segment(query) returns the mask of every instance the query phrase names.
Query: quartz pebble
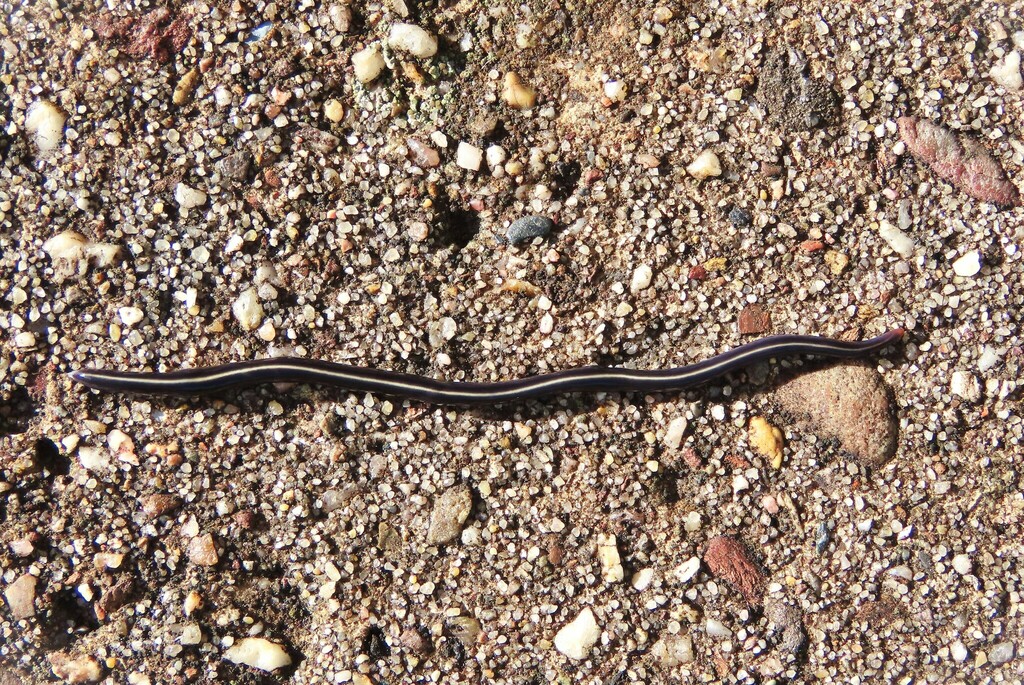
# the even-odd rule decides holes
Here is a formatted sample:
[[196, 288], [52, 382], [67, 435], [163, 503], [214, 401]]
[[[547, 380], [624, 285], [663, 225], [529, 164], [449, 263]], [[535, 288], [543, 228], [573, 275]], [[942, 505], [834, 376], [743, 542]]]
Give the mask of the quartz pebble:
[[379, 45], [375, 43], [357, 52], [352, 55], [351, 60], [356, 78], [361, 82], [365, 84], [372, 82], [379, 76], [385, 66], [384, 58], [381, 53]]
[[976, 249], [965, 254], [954, 261], [952, 267], [955, 274], [964, 278], [976, 276], [981, 271], [981, 255]]
[[959, 663], [965, 662], [969, 654], [967, 649], [963, 642], [957, 640], [950, 648], [950, 653], [953, 659]]
[[183, 210], [187, 210], [204, 205], [207, 200], [207, 196], [205, 192], [191, 187], [183, 183], [178, 183], [175, 189], [174, 197], [176, 201]]
[[674, 573], [677, 580], [681, 583], [686, 583], [693, 579], [700, 570], [701, 562], [698, 557], [692, 557], [676, 568]]
[[72, 657], [63, 652], [55, 652], [49, 656], [52, 671], [54, 675], [70, 685], [99, 682], [102, 677], [102, 667], [96, 659], [89, 655], [83, 655], [76, 657]]
[[37, 147], [41, 153], [48, 153], [54, 150], [60, 143], [63, 133], [64, 126], [67, 116], [64, 111], [49, 101], [44, 99], [33, 102], [28, 108], [26, 113], [25, 126], [26, 131], [33, 135]]
[[951, 375], [950, 384], [951, 393], [971, 403], [976, 403], [981, 399], [982, 389], [980, 381], [973, 373], [957, 370]]
[[393, 49], [406, 52], [418, 58], [429, 58], [436, 54], [438, 47], [437, 39], [427, 31], [415, 25], [406, 23], [397, 23], [391, 27], [388, 39], [388, 45]]
[[602, 577], [607, 582], [612, 583], [621, 581], [624, 577], [624, 572], [617, 547], [616, 535], [608, 535], [602, 534], [598, 536], [597, 551], [597, 555], [602, 568]]
[[506, 231], [506, 239], [510, 244], [515, 245], [532, 239], [538, 237], [544, 237], [554, 228], [554, 222], [544, 216], [527, 216], [519, 219], [513, 222]]
[[686, 168], [687, 173], [698, 180], [702, 180], [712, 177], [721, 176], [722, 170], [719, 159], [715, 153], [709, 150], [703, 150]]
[[654, 576], [654, 570], [651, 568], [643, 568], [634, 573], [631, 578], [631, 586], [639, 592], [646, 590], [652, 583]]
[[717, 619], [708, 618], [705, 623], [705, 630], [708, 636], [722, 639], [730, 637], [733, 635], [732, 631], [723, 623]]
[[635, 269], [630, 282], [630, 291], [635, 294], [649, 287], [653, 276], [652, 268], [646, 265], [641, 265]]
[[906, 259], [913, 255], [916, 248], [916, 243], [910, 236], [891, 224], [884, 220], [879, 222], [879, 234], [886, 242], [894, 252]]
[[955, 571], [961, 575], [968, 575], [972, 573], [973, 569], [973, 564], [969, 555], [965, 554], [959, 554], [954, 557], [952, 561], [952, 565]]
[[605, 82], [603, 88], [604, 94], [611, 102], [616, 103], [625, 100], [627, 93], [627, 87], [621, 80], [610, 80]]
[[269, 672], [292, 664], [292, 659], [284, 648], [279, 644], [263, 638], [253, 637], [247, 637], [235, 641], [233, 645], [227, 649], [224, 655], [225, 659], [234, 663], [246, 665], [257, 669]]
[[236, 319], [244, 330], [256, 330], [260, 325], [264, 316], [263, 308], [259, 300], [258, 291], [254, 288], [249, 288], [241, 293], [232, 305], [232, 311]]
[[663, 444], [669, 449], [675, 450], [679, 448], [687, 428], [688, 422], [685, 416], [677, 416], [671, 420], [663, 438]]
[[682, 664], [689, 663], [695, 660], [693, 641], [689, 635], [666, 635], [657, 641], [652, 649], [652, 654], [664, 668], [674, 668]]
[[559, 630], [554, 639], [554, 644], [557, 650], [568, 658], [575, 660], [581, 660], [587, 657], [591, 649], [600, 637], [601, 633], [591, 609], [585, 607], [576, 619]]
[[461, 168], [472, 171], [477, 171], [480, 169], [483, 156], [483, 152], [480, 148], [465, 142], [460, 142], [456, 151], [456, 164]]
[[1024, 85], [1024, 80], [1021, 73], [1021, 60], [1020, 53], [1016, 50], [1008, 53], [998, 62], [994, 65], [990, 71], [991, 78], [999, 85], [1009, 90], [1014, 91], [1020, 90]]
[[988, 653], [988, 657], [992, 664], [998, 666], [1008, 662], [1014, 658], [1015, 652], [1015, 644], [1010, 641], [1005, 641], [992, 646]]

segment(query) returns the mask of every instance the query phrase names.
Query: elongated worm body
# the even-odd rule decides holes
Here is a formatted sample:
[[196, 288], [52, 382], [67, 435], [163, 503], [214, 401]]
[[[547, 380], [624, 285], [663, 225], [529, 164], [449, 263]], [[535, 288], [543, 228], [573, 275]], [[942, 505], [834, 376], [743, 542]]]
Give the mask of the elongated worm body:
[[332, 386], [355, 392], [369, 392], [437, 404], [458, 405], [477, 405], [520, 401], [560, 394], [579, 392], [662, 392], [677, 391], [692, 387], [761, 361], [798, 355], [812, 355], [836, 358], [855, 358], [869, 355], [902, 338], [903, 329], [895, 329], [869, 340], [850, 342], [815, 336], [779, 335], [754, 341], [693, 365], [663, 370], [640, 370], [591, 366], [500, 382], [447, 382], [410, 374], [293, 357], [256, 360], [162, 373], [79, 369], [70, 374], [72, 379], [91, 388], [111, 392], [157, 395], [197, 396], [253, 385], [287, 382]]

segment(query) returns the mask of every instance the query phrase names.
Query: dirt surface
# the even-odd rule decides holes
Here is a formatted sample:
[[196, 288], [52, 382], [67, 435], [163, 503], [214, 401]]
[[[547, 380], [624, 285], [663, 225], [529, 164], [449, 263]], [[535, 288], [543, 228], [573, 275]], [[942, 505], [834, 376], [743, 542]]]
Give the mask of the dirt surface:
[[[310, 3], [5, 3], [0, 38], [0, 682], [237, 683], [1018, 682], [1024, 675], [1021, 365], [1024, 109], [1019, 70], [1024, 21], [1020, 3], [867, 1], [836, 4], [592, 2]], [[762, 362], [695, 390], [651, 395], [606, 393], [465, 410], [307, 386], [270, 386], [183, 399], [89, 392], [65, 374], [77, 368], [164, 371], [291, 354], [458, 381], [495, 381], [592, 364], [658, 369], [688, 364], [768, 334], [808, 334], [855, 341], [903, 327], [903, 339], [856, 366], [859, 380], [829, 371], [779, 402], [780, 385], [827, 360]], [[929, 132], [929, 147], [900, 137], [905, 131]], [[843, 396], [841, 415], [813, 399]], [[852, 445], [885, 445], [869, 455]]]

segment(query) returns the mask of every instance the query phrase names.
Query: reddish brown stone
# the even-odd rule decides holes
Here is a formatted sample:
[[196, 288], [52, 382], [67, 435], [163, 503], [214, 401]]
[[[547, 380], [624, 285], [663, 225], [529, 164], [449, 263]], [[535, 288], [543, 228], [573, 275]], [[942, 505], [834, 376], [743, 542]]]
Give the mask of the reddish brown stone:
[[175, 495], [163, 494], [154, 494], [141, 498], [140, 502], [144, 514], [151, 518], [157, 518], [174, 510], [181, 506], [182, 502], [181, 498]]
[[972, 138], [959, 135], [943, 127], [915, 117], [905, 116], [897, 120], [901, 137], [914, 157], [925, 163], [939, 176], [978, 200], [1008, 207], [1018, 206], [1021, 202], [1019, 190], [1008, 178], [999, 163], [980, 142]]
[[123, 45], [123, 51], [132, 57], [141, 58], [147, 57], [163, 63], [172, 61], [175, 55], [181, 51], [192, 36], [192, 29], [187, 25], [188, 16], [174, 17], [168, 8], [159, 8], [139, 17], [114, 18], [108, 14], [102, 15], [95, 19], [93, 27], [97, 35], [106, 40]]
[[731, 536], [720, 536], [711, 540], [703, 556], [704, 562], [715, 576], [723, 578], [739, 591], [750, 605], [762, 605], [762, 593], [765, 581], [764, 574], [752, 560], [743, 544]]
[[738, 330], [741, 335], [760, 334], [770, 329], [771, 325], [770, 315], [760, 305], [752, 304], [745, 307], [740, 313], [738, 323]]
[[698, 280], [696, 281], [704, 280], [707, 276], [707, 269], [702, 265], [698, 265], [691, 268], [687, 277], [691, 280]]

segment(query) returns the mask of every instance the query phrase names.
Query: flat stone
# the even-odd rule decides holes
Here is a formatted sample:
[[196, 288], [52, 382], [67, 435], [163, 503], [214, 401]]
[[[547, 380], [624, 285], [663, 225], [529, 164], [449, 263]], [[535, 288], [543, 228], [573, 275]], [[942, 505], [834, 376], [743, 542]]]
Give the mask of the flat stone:
[[7, 587], [4, 592], [5, 598], [15, 619], [20, 620], [29, 618], [35, 615], [34, 603], [38, 579], [32, 575], [27, 573], [22, 575]]
[[427, 543], [433, 545], [444, 544], [456, 538], [459, 534], [472, 509], [472, 495], [470, 489], [464, 485], [458, 485], [446, 491], [436, 499], [430, 517], [430, 522], [427, 537]]
[[515, 245], [532, 239], [538, 237], [543, 237], [549, 234], [554, 227], [554, 222], [550, 219], [544, 216], [535, 215], [521, 218], [515, 221], [511, 224], [506, 232], [506, 240], [511, 244]]
[[576, 619], [562, 628], [556, 635], [554, 639], [555, 648], [564, 655], [573, 660], [582, 660], [588, 656], [593, 646], [600, 637], [601, 631], [590, 608], [585, 608]]
[[866, 466], [876, 467], [882, 465], [895, 454], [899, 427], [887, 388], [878, 372], [873, 367], [850, 361], [802, 374], [784, 384], [777, 392], [775, 398], [782, 408], [800, 419], [802, 426], [819, 436], [839, 439], [844, 450]]

